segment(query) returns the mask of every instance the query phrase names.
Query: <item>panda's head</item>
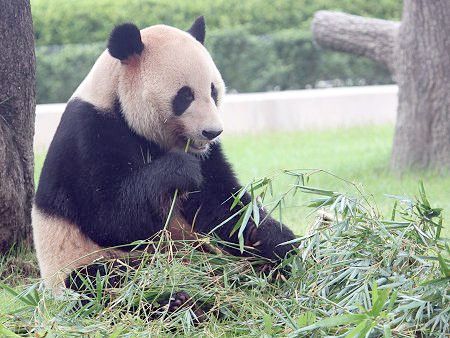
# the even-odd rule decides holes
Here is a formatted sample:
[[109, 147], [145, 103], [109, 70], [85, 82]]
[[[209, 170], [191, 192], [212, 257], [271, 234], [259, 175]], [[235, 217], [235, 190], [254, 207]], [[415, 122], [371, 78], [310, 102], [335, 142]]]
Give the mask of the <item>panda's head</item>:
[[136, 133], [158, 143], [167, 149], [179, 148], [183, 150], [189, 138], [190, 142], [189, 151], [201, 154], [206, 153], [210, 144], [216, 140], [223, 130], [222, 122], [219, 116], [219, 108], [225, 89], [223, 80], [210, 55], [203, 45], [205, 37], [205, 23], [203, 17], [199, 17], [187, 32], [171, 27], [163, 25], [152, 26], [139, 31], [135, 25], [127, 23], [116, 27], [111, 33], [108, 45], [109, 54], [119, 62], [117, 80], [117, 95], [122, 106], [123, 114], [129, 125]]

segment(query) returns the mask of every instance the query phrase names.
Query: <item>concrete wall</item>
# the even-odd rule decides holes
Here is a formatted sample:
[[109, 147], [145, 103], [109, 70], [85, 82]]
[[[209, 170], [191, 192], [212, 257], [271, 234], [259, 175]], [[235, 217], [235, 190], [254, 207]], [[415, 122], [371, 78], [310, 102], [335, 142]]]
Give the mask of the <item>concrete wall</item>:
[[[230, 94], [225, 97], [222, 113], [226, 134], [239, 133], [254, 133], [276, 131], [317, 130], [331, 128], [342, 128], [354, 126], [385, 124], [395, 122], [397, 106], [397, 85], [383, 86], [351, 87], [260, 93], [238, 94]], [[65, 107], [65, 104], [43, 104], [37, 106], [36, 115], [35, 149], [40, 150], [45, 150], [51, 141]]]

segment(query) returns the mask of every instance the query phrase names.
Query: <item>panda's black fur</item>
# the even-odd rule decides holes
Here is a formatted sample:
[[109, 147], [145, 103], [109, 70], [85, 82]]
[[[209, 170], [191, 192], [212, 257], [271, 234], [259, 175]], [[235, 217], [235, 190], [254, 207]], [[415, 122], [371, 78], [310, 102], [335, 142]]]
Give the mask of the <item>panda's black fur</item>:
[[[192, 191], [182, 205], [182, 213], [190, 223], [195, 218], [195, 231], [205, 234], [236, 212], [229, 209], [233, 200], [229, 198], [241, 188], [230, 165], [224, 156], [219, 143], [214, 144], [208, 156], [202, 159], [182, 151], [172, 151], [164, 153], [158, 145], [134, 133], [128, 126], [122, 115], [119, 101], [115, 106], [113, 114], [106, 114], [89, 103], [76, 99], [69, 102], [48, 152], [42, 171], [35, 199], [35, 205], [47, 214], [64, 218], [79, 226], [83, 233], [102, 247], [118, 246], [149, 238], [162, 229], [165, 216], [159, 211], [168, 209], [161, 206], [162, 196], [170, 197], [176, 189], [186, 192]], [[261, 253], [268, 258], [285, 255], [287, 247], [277, 245], [293, 238], [291, 230], [268, 217], [258, 229], [255, 241], [261, 241]], [[224, 240], [237, 242], [237, 235], [229, 236], [236, 218], [215, 231]], [[247, 194], [242, 197], [242, 203], [248, 203], [250, 198]], [[266, 213], [261, 209], [261, 220]], [[149, 154], [152, 161], [147, 163]]]
[[110, 35], [107, 48], [112, 56], [122, 61], [126, 59], [135, 54], [140, 55], [144, 47], [144, 46], [141, 40], [140, 33], [139, 29], [135, 25], [131, 23], [127, 23], [121, 25], [114, 28]]
[[199, 16], [195, 21], [191, 27], [188, 31], [194, 38], [202, 44], [204, 44], [205, 36], [205, 30], [206, 32], [205, 25], [205, 21], [203, 16]]
[[[54, 248], [45, 256], [46, 245], [49, 241], [41, 231], [52, 231], [45, 226], [55, 226], [55, 232], [70, 237], [74, 227], [84, 235], [76, 237], [89, 242], [101, 248], [121, 246], [120, 250], [125, 253], [133, 247], [132, 242], [148, 239], [163, 229], [173, 194], [177, 189], [183, 197], [177, 203], [177, 212], [191, 225], [196, 233], [206, 234], [228, 219], [222, 226], [214, 230], [215, 235], [226, 241], [238, 243], [237, 232], [230, 236], [238, 217], [230, 218], [237, 210], [231, 210], [232, 197], [241, 187], [218, 142], [211, 142], [207, 153], [196, 155], [177, 148], [168, 149], [150, 138], [142, 136], [133, 129], [127, 119], [119, 96], [114, 97], [115, 103], [109, 108], [101, 108], [75, 95], [68, 103], [46, 157], [36, 193], [34, 208], [38, 218], [33, 224], [35, 235], [39, 235], [39, 251], [43, 257], [41, 269], [58, 249]], [[279, 244], [294, 239], [293, 233], [284, 225], [267, 216], [262, 208], [259, 216], [264, 221], [257, 228], [251, 219], [244, 233], [245, 244], [256, 247], [255, 252], [270, 259], [284, 258], [292, 246]], [[110, 55], [122, 61], [143, 53], [144, 46], [138, 29], [133, 24], [124, 24], [112, 32], [108, 46]], [[171, 115], [179, 117], [191, 105], [179, 98], [175, 91], [171, 104]], [[204, 43], [204, 19], [199, 17], [189, 31], [197, 41]], [[211, 109], [216, 109], [219, 101], [217, 88], [210, 82]], [[95, 276], [97, 272], [104, 272], [102, 264], [94, 263], [85, 269], [87, 275]], [[244, 194], [241, 199], [243, 204], [251, 203], [249, 194]], [[80, 283], [71, 284], [66, 279], [66, 286], [78, 288]], [[124, 62], [122, 67], [133, 67], [133, 63]], [[222, 131], [215, 129], [213, 138]], [[78, 246], [77, 253], [85, 246]], [[203, 135], [211, 133], [203, 129]], [[230, 249], [235, 255], [240, 252]], [[69, 259], [73, 255], [68, 251]], [[60, 262], [68, 259], [64, 256]]]

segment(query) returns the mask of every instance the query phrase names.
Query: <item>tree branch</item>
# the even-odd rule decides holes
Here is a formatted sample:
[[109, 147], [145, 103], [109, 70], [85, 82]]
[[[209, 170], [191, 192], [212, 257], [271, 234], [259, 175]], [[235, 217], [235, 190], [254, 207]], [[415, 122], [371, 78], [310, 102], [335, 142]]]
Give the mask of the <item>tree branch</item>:
[[314, 39], [316, 43], [323, 47], [338, 51], [364, 56], [383, 64], [393, 73], [395, 72], [394, 45], [398, 32], [399, 24], [398, 22], [362, 17], [338, 12], [326, 11], [318, 11], [315, 14], [312, 24], [312, 30]]

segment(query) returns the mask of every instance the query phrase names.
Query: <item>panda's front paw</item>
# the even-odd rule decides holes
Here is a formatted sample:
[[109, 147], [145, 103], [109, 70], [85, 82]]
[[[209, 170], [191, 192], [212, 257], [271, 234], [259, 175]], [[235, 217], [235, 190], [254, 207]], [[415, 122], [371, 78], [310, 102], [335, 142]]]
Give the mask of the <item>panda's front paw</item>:
[[198, 189], [201, 185], [203, 181], [203, 178], [201, 170], [201, 164], [200, 159], [188, 153], [183, 152], [179, 151], [175, 151], [170, 153], [171, 158], [172, 156], [173, 168], [173, 189], [179, 189], [182, 191], [192, 191]]
[[248, 238], [248, 245], [254, 247], [260, 255], [273, 260], [279, 260], [285, 258], [289, 252], [291, 252], [295, 247], [291, 244], [282, 244], [291, 241], [296, 237], [288, 227], [270, 218], [268, 218], [265, 222], [258, 227], [255, 226], [250, 232]]

